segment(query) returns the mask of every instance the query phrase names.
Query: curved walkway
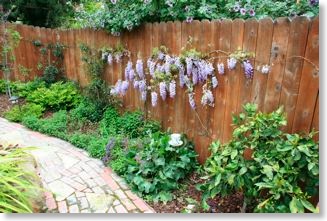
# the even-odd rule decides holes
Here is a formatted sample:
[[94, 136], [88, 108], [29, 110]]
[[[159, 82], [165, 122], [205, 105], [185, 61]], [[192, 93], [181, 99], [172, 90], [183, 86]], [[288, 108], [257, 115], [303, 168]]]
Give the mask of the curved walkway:
[[154, 213], [153, 209], [146, 204], [143, 200], [139, 198], [131, 192], [125, 182], [108, 168], [106, 168], [100, 160], [94, 159], [88, 156], [88, 153], [75, 147], [69, 143], [59, 139], [31, 131], [18, 124], [9, 122], [0, 117], [0, 141], [14, 144], [18, 144], [23, 147], [38, 147], [30, 152], [35, 158], [39, 166], [40, 177], [47, 192], [45, 193], [47, 212], [62, 213], [138, 213], [142, 212], [149, 213]]

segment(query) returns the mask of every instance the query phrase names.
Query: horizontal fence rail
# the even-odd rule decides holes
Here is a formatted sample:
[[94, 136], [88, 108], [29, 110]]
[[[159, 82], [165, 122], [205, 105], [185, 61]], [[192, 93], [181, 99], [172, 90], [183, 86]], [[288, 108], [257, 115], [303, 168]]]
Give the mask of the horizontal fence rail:
[[[242, 105], [248, 102], [256, 103], [261, 111], [270, 112], [283, 105], [287, 116], [288, 124], [285, 130], [291, 132], [307, 133], [313, 129], [319, 130], [319, 17], [312, 20], [304, 17], [297, 17], [292, 20], [285, 18], [279, 18], [274, 21], [268, 18], [259, 20], [251, 19], [247, 20], [195, 21], [191, 23], [182, 22], [148, 23], [130, 32], [123, 33], [119, 36], [113, 36], [102, 30], [83, 29], [72, 30], [49, 29], [16, 24], [6, 24], [19, 32], [22, 38], [14, 53], [16, 57], [13, 70], [12, 79], [26, 81], [42, 74], [37, 68], [40, 57], [38, 49], [32, 42], [36, 40], [46, 43], [60, 42], [65, 46], [63, 63], [66, 77], [77, 82], [84, 86], [90, 82], [81, 58], [80, 44], [84, 43], [93, 48], [112, 47], [119, 43], [123, 45], [130, 51], [133, 65], [140, 56], [146, 65], [146, 60], [151, 54], [152, 48], [164, 45], [169, 49], [170, 53], [178, 55], [191, 39], [193, 47], [202, 52], [218, 51], [233, 52], [240, 49], [246, 51], [256, 53], [252, 62], [255, 67], [264, 64], [269, 64], [271, 68], [268, 74], [255, 73], [252, 80], [246, 79], [243, 73], [243, 69], [239, 67], [222, 75], [216, 74], [220, 85], [213, 90], [215, 101], [215, 107], [202, 107], [200, 103], [202, 89], [200, 85], [195, 87], [195, 99], [198, 107], [195, 111], [190, 108], [186, 92], [177, 86], [177, 96], [173, 99], [169, 98], [164, 102], [159, 99], [158, 105], [152, 108], [151, 101], [142, 102], [136, 90], [130, 88], [123, 99], [124, 107], [129, 110], [142, 109], [149, 118], [159, 120], [165, 128], [171, 128], [173, 132], [185, 132], [195, 143], [196, 150], [199, 154], [199, 159], [201, 163], [210, 155], [208, 147], [212, 141], [218, 139], [225, 143], [231, 138], [232, 130], [232, 115], [242, 111]], [[122, 78], [127, 61], [106, 67], [103, 79], [109, 84], [114, 84], [117, 80]], [[19, 65], [32, 70], [28, 76], [22, 76], [19, 70]]]

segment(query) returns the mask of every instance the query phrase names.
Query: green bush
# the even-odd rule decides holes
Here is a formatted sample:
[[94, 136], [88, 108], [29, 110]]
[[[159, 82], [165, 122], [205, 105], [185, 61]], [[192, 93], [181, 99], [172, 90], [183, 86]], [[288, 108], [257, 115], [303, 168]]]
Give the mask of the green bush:
[[17, 92], [19, 96], [24, 98], [26, 97], [33, 92], [39, 88], [46, 88], [46, 85], [44, 81], [43, 81], [39, 78], [36, 79], [32, 81], [29, 81], [25, 83], [26, 82], [15, 82]]
[[101, 121], [104, 110], [101, 106], [94, 102], [93, 102], [87, 98], [83, 98], [82, 100], [76, 108], [70, 111], [70, 115], [72, 119], [77, 121], [84, 120], [88, 120], [92, 122], [96, 122]]
[[151, 135], [148, 141], [144, 140], [144, 147], [141, 149], [132, 149], [132, 152], [128, 152], [128, 158], [133, 160], [129, 160], [129, 164], [124, 176], [127, 181], [135, 191], [155, 201], [168, 201], [172, 199], [172, 191], [178, 189], [178, 182], [183, 179], [197, 167], [197, 155], [193, 148], [193, 145], [183, 136], [183, 144], [178, 147], [171, 146], [169, 143], [170, 139], [170, 134], [158, 132]]
[[33, 116], [37, 118], [41, 117], [44, 110], [45, 109], [41, 106], [36, 104], [30, 103], [31, 104], [27, 104], [23, 105], [20, 109], [17, 105], [12, 108], [12, 109], [8, 111], [4, 114], [5, 118], [11, 121], [17, 122], [21, 122], [24, 117], [29, 116]]
[[144, 113], [139, 111], [131, 112], [127, 112], [120, 116], [117, 110], [113, 108], [108, 108], [105, 112], [102, 119], [100, 123], [100, 129], [101, 133], [105, 136], [116, 134], [122, 134], [126, 135], [130, 138], [142, 137], [150, 133], [154, 133], [160, 130], [160, 125], [158, 122], [144, 119]]
[[75, 132], [69, 136], [68, 141], [74, 145], [74, 146], [87, 150], [88, 147], [91, 141], [95, 136], [94, 134], [86, 134], [79, 132]]
[[53, 84], [48, 88], [39, 88], [30, 94], [26, 97], [27, 101], [35, 103], [40, 105], [46, 108], [49, 108], [55, 110], [70, 109], [78, 105], [80, 101], [81, 97], [78, 90], [74, 84], [70, 82], [62, 83], [64, 82], [58, 82]]
[[[206, 202], [207, 198], [214, 198], [217, 194], [224, 196], [237, 191], [242, 191], [244, 195], [244, 205], [247, 205], [250, 209], [254, 207], [254, 212], [303, 212], [305, 208], [315, 213], [315, 209], [308, 199], [316, 194], [319, 183], [319, 155], [318, 145], [312, 139], [313, 133], [305, 137], [295, 134], [287, 134], [282, 131], [281, 127], [286, 125], [286, 121], [281, 108], [271, 113], [265, 113], [257, 112], [257, 106], [249, 104], [244, 106], [245, 112], [240, 114], [239, 117], [234, 117], [233, 121], [236, 127], [233, 132], [233, 136], [231, 141], [223, 145], [218, 142], [214, 142], [211, 146], [212, 155], [207, 160], [204, 166], [205, 178], [206, 182], [198, 187], [204, 192], [203, 197], [203, 206], [206, 210], [209, 208]], [[246, 155], [251, 150], [253, 151], [252, 158]]]

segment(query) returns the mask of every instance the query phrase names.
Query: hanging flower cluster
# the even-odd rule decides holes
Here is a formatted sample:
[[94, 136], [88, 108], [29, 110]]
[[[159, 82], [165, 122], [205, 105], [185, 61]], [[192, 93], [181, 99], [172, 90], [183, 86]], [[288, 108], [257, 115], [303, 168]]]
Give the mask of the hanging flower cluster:
[[126, 49], [124, 48], [122, 44], [118, 44], [113, 48], [109, 48], [103, 47], [105, 48], [100, 49], [101, 55], [101, 59], [111, 65], [114, 63], [112, 62], [120, 63], [122, 59], [124, 56], [129, 57], [130, 57], [130, 52]]
[[[188, 96], [189, 104], [192, 109], [196, 109], [194, 86], [202, 84], [202, 90], [201, 105], [214, 107], [214, 97], [213, 89], [217, 88], [219, 84], [215, 71], [214, 65], [207, 54], [203, 54], [194, 49], [183, 51], [180, 57], [168, 54], [168, 49], [164, 46], [153, 49], [152, 55], [147, 59], [145, 65], [142, 59], [138, 59], [134, 66], [132, 61], [128, 61], [124, 71], [124, 80], [118, 80], [110, 93], [122, 96], [125, 95], [130, 85], [135, 89], [139, 91], [141, 100], [145, 102], [149, 91], [152, 106], [157, 106], [159, 98], [164, 101], [168, 98], [174, 99], [176, 95], [177, 79], [181, 88], [186, 88]], [[246, 79], [252, 79], [255, 70], [250, 62], [254, 54], [239, 50], [229, 55], [226, 63], [228, 71], [236, 68], [239, 63], [243, 69]], [[217, 73], [221, 75], [225, 75], [225, 66], [223, 62], [217, 62], [216, 67]], [[264, 74], [269, 73], [270, 69], [269, 65], [263, 65], [257, 68]], [[150, 75], [150, 80], [146, 80], [146, 75]], [[108, 60], [109, 53], [105, 55]]]

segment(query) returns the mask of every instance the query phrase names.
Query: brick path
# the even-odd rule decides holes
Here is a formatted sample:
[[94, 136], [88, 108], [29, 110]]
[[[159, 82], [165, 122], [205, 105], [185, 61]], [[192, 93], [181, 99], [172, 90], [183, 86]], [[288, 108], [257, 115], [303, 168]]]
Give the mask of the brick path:
[[31, 131], [18, 124], [9, 122], [0, 117], [0, 141], [15, 144], [26, 147], [38, 147], [31, 151], [35, 158], [39, 166], [40, 174], [44, 187], [47, 191], [45, 195], [46, 201], [47, 211], [57, 213], [149, 213], [154, 213], [153, 209], [146, 204], [143, 200], [139, 198], [130, 191], [123, 179], [118, 176], [108, 168], [99, 160], [89, 157], [87, 153], [62, 140]]

